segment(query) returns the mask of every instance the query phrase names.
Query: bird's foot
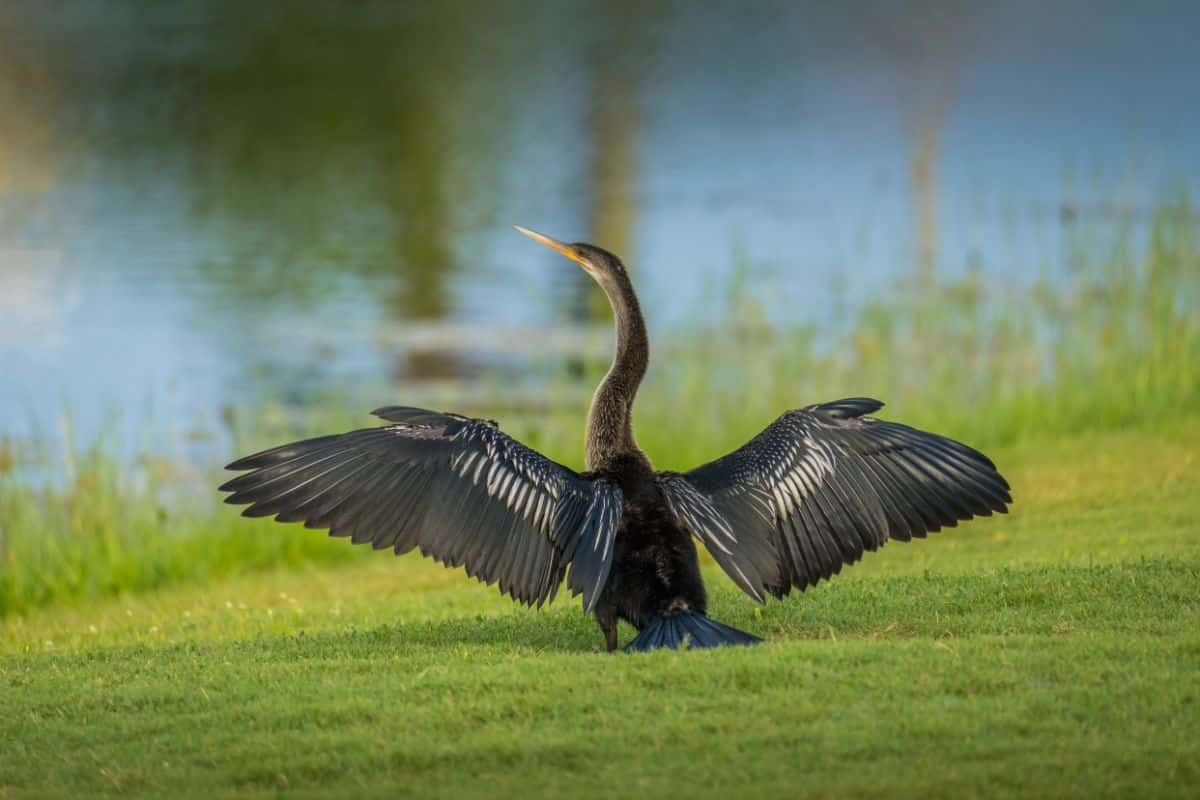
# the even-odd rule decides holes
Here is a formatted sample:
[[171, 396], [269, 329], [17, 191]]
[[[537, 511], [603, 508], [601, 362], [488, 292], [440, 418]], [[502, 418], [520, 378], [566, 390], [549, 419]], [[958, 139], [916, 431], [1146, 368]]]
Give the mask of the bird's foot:
[[618, 646], [618, 632], [617, 619], [615, 613], [607, 612], [601, 612], [597, 614], [597, 620], [604, 636], [606, 651], [610, 653], [615, 652]]

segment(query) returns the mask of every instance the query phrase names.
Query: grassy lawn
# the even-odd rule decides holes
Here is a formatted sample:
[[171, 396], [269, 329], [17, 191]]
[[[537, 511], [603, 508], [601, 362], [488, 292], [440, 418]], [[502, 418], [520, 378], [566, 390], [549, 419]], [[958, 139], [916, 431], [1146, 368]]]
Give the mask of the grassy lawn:
[[[0, 796], [340, 794], [346, 796], [471, 797], [707, 796], [1088, 796], [1195, 797], [1200, 767], [1200, 423], [1183, 422], [1162, 433], [1112, 433], [1010, 446], [993, 454], [1014, 485], [1015, 513], [883, 550], [808, 593], [758, 609], [710, 566], [714, 617], [769, 639], [757, 648], [632, 656], [603, 654], [597, 626], [564, 598], [540, 612], [517, 608], [492, 590], [420, 559], [379, 556], [345, 564], [251, 575], [27, 612], [0, 622]], [[312, 532], [262, 524], [260, 536], [318, 536]]]

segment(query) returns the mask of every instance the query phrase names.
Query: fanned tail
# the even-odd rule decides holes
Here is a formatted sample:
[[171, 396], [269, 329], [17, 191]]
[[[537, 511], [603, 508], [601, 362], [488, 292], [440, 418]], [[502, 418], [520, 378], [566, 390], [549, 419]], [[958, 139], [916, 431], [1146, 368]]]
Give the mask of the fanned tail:
[[687, 649], [716, 647], [730, 645], [750, 645], [762, 642], [760, 638], [710, 619], [705, 615], [690, 611], [680, 611], [653, 619], [640, 630], [638, 636], [624, 648], [626, 652], [643, 652], [665, 647], [677, 649], [686, 642]]

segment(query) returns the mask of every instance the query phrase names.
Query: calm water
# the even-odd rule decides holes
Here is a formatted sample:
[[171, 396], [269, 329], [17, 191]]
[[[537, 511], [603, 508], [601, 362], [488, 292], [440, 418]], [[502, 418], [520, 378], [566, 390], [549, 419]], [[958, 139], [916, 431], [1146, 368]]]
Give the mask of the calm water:
[[741, 263], [771, 317], [781, 323], [827, 322], [832, 297], [866, 298], [919, 269], [952, 276], [976, 268], [998, 283], [1025, 283], [1066, 270], [1068, 230], [1090, 230], [1100, 240], [1120, 229], [1141, 230], [1157, 200], [1200, 188], [1200, 7], [1193, 3], [977, 3], [704, 3], [64, 2], [3, 2], [0, 19], [0, 436], [54, 430], [66, 410], [86, 437], [112, 416], [171, 418], [183, 426], [217, 427], [221, 406], [266, 394], [300, 402], [322, 388], [384, 387], [379, 402], [418, 401], [432, 387], [466, 385], [487, 366], [508, 364], [519, 375], [525, 353], [566, 340], [600, 299], [568, 263], [510, 231], [515, 222], [567, 239], [588, 239], [626, 255], [659, 332], [702, 314]]

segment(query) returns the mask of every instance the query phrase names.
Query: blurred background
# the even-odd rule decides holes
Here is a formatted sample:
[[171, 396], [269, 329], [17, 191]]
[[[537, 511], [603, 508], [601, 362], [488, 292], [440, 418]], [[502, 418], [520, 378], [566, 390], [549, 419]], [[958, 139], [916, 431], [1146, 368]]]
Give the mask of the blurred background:
[[[739, 443], [784, 409], [845, 394], [879, 395], [905, 421], [938, 425], [981, 446], [1189, 412], [1197, 398], [1200, 215], [1188, 200], [1200, 187], [1200, 6], [1187, 2], [751, 2], [316, 2], [5, 0], [0, 22], [0, 555], [41, 569], [0, 576], [6, 608], [160, 581], [189, 565], [161, 537], [253, 539], [211, 491], [221, 462], [282, 437], [368, 424], [367, 409], [395, 402], [495, 415], [510, 432], [578, 466], [584, 407], [612, 347], [605, 300], [579, 269], [511, 231], [513, 223], [617, 251], [631, 267], [650, 323], [655, 361], [639, 407], [639, 438], [662, 467], [684, 468]], [[344, 552], [314, 537], [260, 537], [211, 569]]]

